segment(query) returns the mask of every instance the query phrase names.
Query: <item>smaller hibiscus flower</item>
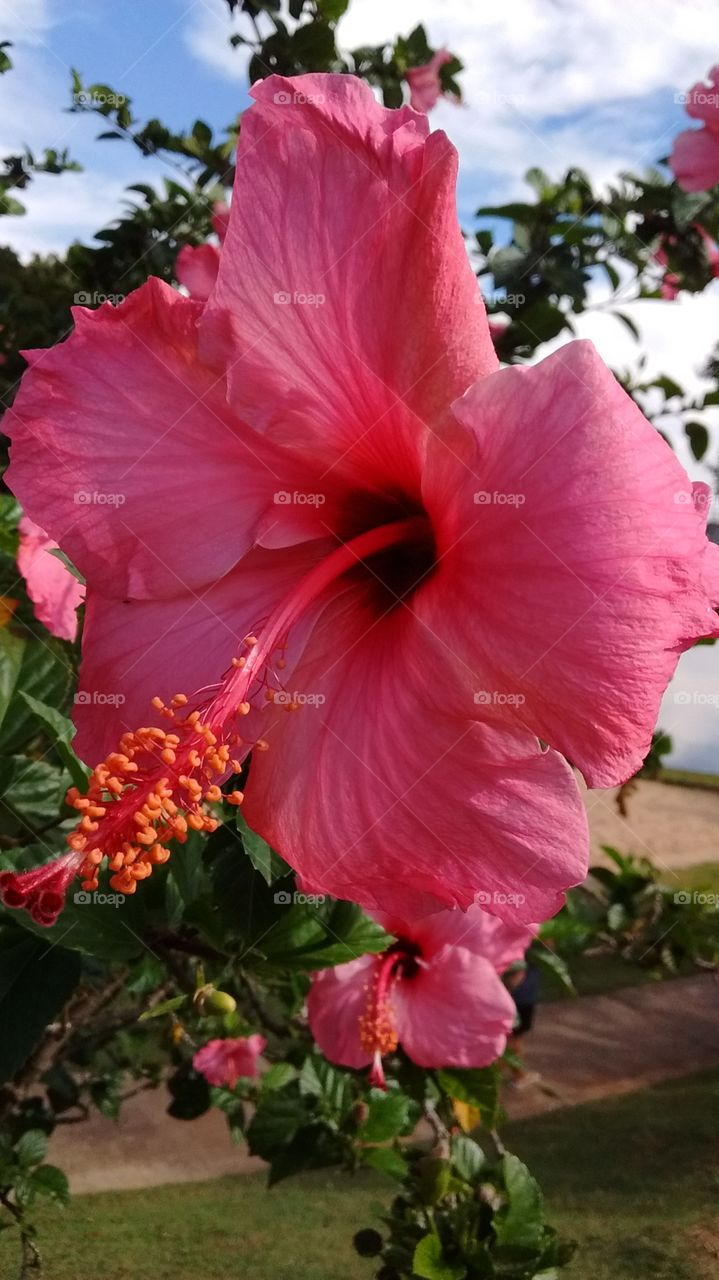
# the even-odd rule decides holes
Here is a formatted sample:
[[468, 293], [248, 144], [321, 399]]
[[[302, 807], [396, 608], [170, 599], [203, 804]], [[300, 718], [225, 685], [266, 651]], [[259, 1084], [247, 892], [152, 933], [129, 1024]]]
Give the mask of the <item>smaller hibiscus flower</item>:
[[24, 515], [19, 524], [19, 545], [17, 555], [17, 567], [25, 580], [28, 594], [33, 604], [35, 615], [52, 634], [61, 639], [74, 641], [77, 634], [77, 609], [84, 599], [84, 587], [70, 572], [62, 560], [50, 553], [58, 549], [58, 544], [48, 537], [40, 527]]
[[697, 130], [686, 130], [679, 134], [674, 142], [669, 164], [679, 185], [687, 192], [695, 192], [707, 190], [719, 183], [719, 64], [708, 72], [708, 84], [699, 81], [685, 96], [685, 108], [689, 116], [702, 122], [703, 127]]
[[[207, 301], [216, 281], [220, 259], [220, 248], [210, 242], [196, 247], [185, 244], [179, 252], [176, 260], [175, 271], [178, 282], [186, 288], [190, 296], [201, 302]], [[222, 245], [229, 225], [229, 207], [220, 201], [213, 206], [212, 226]]]
[[408, 69], [405, 76], [410, 90], [410, 104], [416, 111], [427, 113], [435, 106], [441, 96], [450, 96], [444, 94], [440, 76], [440, 71], [443, 66], [454, 60], [453, 55], [443, 48], [435, 52], [427, 63], [417, 67]]
[[246, 1037], [212, 1039], [193, 1056], [193, 1066], [206, 1080], [210, 1085], [234, 1088], [240, 1077], [254, 1078], [258, 1075], [257, 1062], [267, 1042], [259, 1033]]
[[372, 1063], [371, 1083], [385, 1088], [382, 1058], [400, 1045], [415, 1064], [424, 1067], [483, 1067], [500, 1057], [513, 1024], [515, 1005], [499, 975], [524, 954], [534, 935], [534, 927], [524, 924], [510, 925], [474, 906], [466, 912], [444, 911], [410, 924], [384, 916], [374, 916], [397, 939], [384, 954], [364, 956], [314, 976], [308, 1002], [310, 1027], [317, 1043], [328, 1060], [357, 1069]]

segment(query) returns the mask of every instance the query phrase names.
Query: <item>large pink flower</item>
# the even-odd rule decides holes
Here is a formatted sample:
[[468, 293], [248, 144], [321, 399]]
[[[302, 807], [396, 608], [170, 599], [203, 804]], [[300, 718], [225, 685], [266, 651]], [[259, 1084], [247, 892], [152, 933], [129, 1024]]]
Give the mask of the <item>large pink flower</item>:
[[[185, 244], [180, 250], [176, 258], [175, 273], [178, 281], [187, 289], [190, 296], [200, 301], [207, 301], [215, 284], [219, 270], [220, 248], [209, 242], [196, 247]], [[213, 228], [222, 245], [224, 241], [229, 223], [229, 208], [219, 201], [214, 207], [212, 222]]]
[[[521, 895], [524, 920], [544, 919], [586, 872], [587, 820], [568, 760], [594, 785], [611, 786], [635, 772], [648, 749], [661, 696], [682, 649], [717, 629], [717, 550], [705, 541], [706, 486], [692, 486], [672, 453], [586, 342], [571, 343], [535, 367], [500, 369], [454, 210], [456, 155], [447, 138], [410, 109], [384, 110], [366, 86], [349, 76], [308, 76], [295, 81], [270, 78], [252, 89], [257, 102], [243, 117], [236, 186], [216, 287], [204, 305], [152, 279], [118, 307], [76, 312], [76, 330], [66, 342], [32, 361], [8, 421], [13, 443], [9, 482], [35, 518], [65, 547], [89, 583], [76, 746], [85, 759], [99, 759], [79, 832], [69, 838], [81, 876], [92, 885], [104, 855], [118, 891], [127, 893], [167, 855], [166, 841], [215, 824], [202, 803], [255, 746], [244, 804], [247, 820], [317, 889], [407, 918], [446, 905], [467, 907], [481, 891], [496, 914], [506, 914], [506, 893]], [[78, 508], [72, 497], [79, 488], [107, 498]], [[32, 910], [43, 894], [35, 880], [24, 902]], [[25, 881], [4, 879], [17, 901]]]
[[669, 162], [670, 166], [680, 186], [687, 192], [705, 191], [719, 183], [719, 65], [712, 68], [708, 75], [708, 83], [697, 82], [686, 96], [686, 112], [692, 118], [702, 121], [703, 127], [697, 130], [687, 130], [676, 136]]
[[410, 90], [410, 105], [416, 110], [423, 113], [429, 112], [436, 104], [443, 92], [439, 73], [442, 66], [453, 61], [453, 55], [445, 49], [440, 49], [434, 53], [428, 62], [422, 66], [409, 69], [404, 73]]
[[515, 1005], [498, 975], [523, 956], [535, 931], [525, 925], [507, 924], [474, 906], [466, 912], [444, 911], [410, 924], [381, 916], [381, 924], [398, 939], [382, 955], [369, 955], [314, 975], [308, 1002], [310, 1028], [322, 1052], [333, 1062], [356, 1068], [373, 1063], [372, 1082], [384, 1085], [382, 1058], [400, 1045], [414, 1062], [423, 1067], [483, 1067], [501, 1055], [513, 1023]]
[[215, 1039], [210, 1041], [193, 1056], [193, 1066], [212, 1086], [224, 1086], [233, 1089], [240, 1077], [256, 1078], [258, 1059], [266, 1045], [266, 1041], [259, 1033], [246, 1037]]
[[57, 543], [50, 539], [29, 517], [22, 517], [19, 526], [19, 543], [17, 555], [17, 565], [26, 582], [28, 594], [33, 603], [35, 615], [54, 636], [73, 642], [77, 633], [77, 609], [84, 599], [84, 588], [58, 557], [51, 554], [57, 547]]

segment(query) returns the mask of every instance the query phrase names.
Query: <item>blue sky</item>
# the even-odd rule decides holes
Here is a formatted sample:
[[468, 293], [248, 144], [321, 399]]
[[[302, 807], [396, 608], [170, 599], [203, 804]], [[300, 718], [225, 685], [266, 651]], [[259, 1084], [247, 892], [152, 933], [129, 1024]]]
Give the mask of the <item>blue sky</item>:
[[[678, 97], [719, 58], [719, 9], [714, 0], [590, 0], [504, 0], [500, 6], [472, 0], [353, 0], [337, 34], [343, 48], [391, 39], [424, 20], [432, 45], [446, 45], [465, 61], [463, 108], [441, 102], [432, 118], [456, 143], [460, 156], [459, 209], [466, 226], [477, 206], [522, 196], [524, 170], [537, 164], [555, 176], [571, 165], [581, 165], [599, 185], [624, 168], [641, 169], [669, 152], [673, 136], [688, 123]], [[23, 196], [28, 216], [1, 219], [0, 238], [23, 254], [64, 249], [75, 237], [87, 240], [119, 212], [128, 183], [155, 181], [170, 170], [122, 142], [95, 142], [99, 127], [95, 117], [68, 114], [71, 65], [78, 68], [86, 81], [103, 81], [130, 98], [140, 120], [155, 115], [179, 130], [200, 116], [216, 129], [228, 123], [248, 104], [245, 54], [228, 46], [228, 35], [241, 28], [219, 0], [1, 0], [0, 39], [11, 38], [16, 71], [0, 78], [0, 156], [22, 145], [67, 147], [84, 166], [83, 174], [41, 178]], [[701, 387], [699, 370], [719, 332], [719, 285], [697, 299], [684, 296], [675, 304], [637, 303], [625, 307], [641, 328], [651, 372], [668, 372], [688, 386]], [[719, 678], [715, 648], [684, 657], [675, 686], [666, 697], [661, 723], [676, 734], [678, 764], [715, 768], [719, 739]], [[634, 364], [638, 352], [622, 325], [598, 311], [581, 319], [578, 333], [591, 338], [614, 369]], [[708, 478], [679, 441], [680, 457], [694, 478]], [[713, 458], [719, 441], [719, 415], [717, 411]], [[687, 688], [702, 696], [686, 705]]]

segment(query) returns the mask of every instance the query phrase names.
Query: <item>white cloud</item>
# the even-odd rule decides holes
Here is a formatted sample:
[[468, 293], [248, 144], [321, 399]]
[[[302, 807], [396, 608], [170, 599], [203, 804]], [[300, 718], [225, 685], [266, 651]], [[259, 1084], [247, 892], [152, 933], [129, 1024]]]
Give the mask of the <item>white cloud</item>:
[[230, 36], [241, 29], [233, 20], [227, 8], [219, 4], [208, 5], [202, 0], [200, 4], [192, 9], [189, 19], [182, 32], [183, 41], [188, 51], [209, 67], [231, 81], [246, 81], [248, 58], [247, 52], [241, 45], [238, 49], [229, 45]]
[[[442, 6], [419, 8], [414, 0], [358, 0], [339, 24], [339, 38], [345, 48], [407, 34], [422, 16], [432, 45], [452, 48], [465, 63], [462, 82], [467, 107], [461, 110], [442, 102], [433, 115], [433, 124], [445, 129], [458, 148], [465, 178], [477, 170], [484, 174], [494, 198], [518, 194], [522, 172], [535, 163], [557, 175], [571, 164], [585, 166], [596, 182], [604, 182], [628, 163], [649, 163], [668, 151], [670, 141], [650, 112], [632, 116], [627, 102], [664, 90], [669, 108], [676, 92], [682, 91], [707, 71], [713, 48], [719, 47], [719, 11], [712, 0], [654, 0], [650, 15], [643, 6], [611, 0], [596, 0], [590, 5], [563, 0], [538, 5], [537, 0], [506, 0], [500, 5], [483, 5], [474, 0], [444, 0]], [[594, 120], [573, 118], [578, 113], [594, 113]], [[633, 143], [630, 156], [626, 142], [631, 128]]]
[[50, 14], [49, 0], [3, 0], [0, 18], [2, 25], [2, 39], [7, 39], [18, 45], [36, 45], [44, 43], [45, 34], [53, 24], [54, 20]]

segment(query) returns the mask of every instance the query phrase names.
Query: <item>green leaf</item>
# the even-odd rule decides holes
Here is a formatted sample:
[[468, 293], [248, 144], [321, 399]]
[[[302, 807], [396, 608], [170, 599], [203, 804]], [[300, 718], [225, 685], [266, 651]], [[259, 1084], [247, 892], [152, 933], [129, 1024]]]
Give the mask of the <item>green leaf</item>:
[[358, 1136], [361, 1141], [369, 1143], [382, 1143], [400, 1134], [407, 1126], [410, 1108], [410, 1099], [400, 1093], [382, 1093], [378, 1091], [369, 1098], [367, 1118], [359, 1129]]
[[25, 699], [20, 696], [20, 689], [48, 705], [59, 705], [66, 697], [74, 671], [68, 660], [66, 647], [59, 641], [47, 635], [42, 640], [33, 638], [26, 640], [22, 657], [22, 663], [12, 699], [0, 729], [0, 753], [9, 754], [22, 750], [31, 739], [37, 736], [37, 720]]
[[237, 829], [241, 836], [243, 847], [252, 865], [262, 876], [266, 883], [270, 885], [287, 874], [289, 869], [287, 865], [279, 855], [274, 852], [266, 841], [249, 827], [242, 813], [237, 808], [236, 813], [236, 823]]
[[47, 1026], [64, 1006], [79, 981], [81, 964], [79, 955], [11, 928], [0, 930], [0, 1028], [0, 1084], [13, 1077], [22, 1066], [39, 1041]]
[[687, 422], [685, 425], [685, 431], [690, 447], [692, 454], [697, 461], [701, 460], [706, 452], [709, 445], [710, 439], [709, 433], [706, 426], [698, 422]]
[[5, 834], [17, 835], [23, 833], [31, 840], [33, 830], [61, 820], [61, 811], [67, 784], [67, 776], [63, 771], [43, 760], [36, 760], [19, 755], [0, 758], [0, 830]]
[[317, 1098], [322, 1101], [325, 1110], [335, 1118], [344, 1116], [352, 1104], [353, 1100], [350, 1078], [347, 1072], [334, 1066], [321, 1057], [306, 1057], [299, 1078], [299, 1088], [301, 1096]]
[[287, 1062], [279, 1062], [273, 1064], [268, 1070], [263, 1073], [261, 1080], [261, 1088], [264, 1093], [269, 1093], [284, 1087], [296, 1078], [296, 1068]]
[[162, 1016], [179, 1008], [188, 1001], [188, 996], [184, 995], [180, 995], [163, 1001], [142, 1013], [137, 1021], [144, 1022]]
[[291, 1086], [286, 1090], [272, 1092], [266, 1099], [261, 1101], [246, 1132], [250, 1152], [270, 1162], [283, 1150], [302, 1126], [306, 1125], [310, 1117], [306, 1104], [295, 1087]]
[[373, 1147], [362, 1150], [362, 1162], [383, 1173], [400, 1180], [404, 1179], [408, 1171], [407, 1163], [399, 1151], [389, 1147]]
[[301, 902], [289, 908], [262, 944], [262, 951], [274, 964], [310, 971], [347, 962], [364, 954], [381, 952], [392, 942], [391, 936], [353, 904], [345, 902], [330, 902], [318, 908], [311, 908]]
[[350, 0], [317, 0], [317, 6], [320, 16], [327, 22], [333, 23], [338, 21], [343, 15], [347, 9]]
[[477, 1142], [464, 1133], [453, 1136], [451, 1147], [452, 1161], [458, 1174], [468, 1182], [473, 1184], [486, 1162], [486, 1157], [484, 1152]]
[[47, 1154], [48, 1146], [48, 1137], [43, 1130], [29, 1130], [22, 1134], [15, 1145], [16, 1156], [22, 1168], [27, 1169], [35, 1165], [41, 1164]]
[[33, 714], [47, 731], [49, 737], [70, 775], [75, 786], [83, 792], [86, 788], [90, 771], [76, 756], [70, 745], [75, 729], [72, 721], [55, 708], [34, 697], [21, 688], [18, 693]]
[[5, 627], [0, 630], [0, 726], [3, 721], [9, 705], [20, 673], [25, 646], [25, 641], [15, 636]]
[[452, 1068], [442, 1069], [437, 1072], [438, 1081], [442, 1089], [451, 1096], [478, 1108], [481, 1114], [481, 1122], [485, 1128], [493, 1128], [496, 1122], [499, 1107], [498, 1100], [500, 1078], [498, 1065], [494, 1064], [485, 1068], [468, 1069]]
[[462, 1280], [467, 1274], [465, 1266], [460, 1262], [451, 1262], [447, 1260], [443, 1253], [440, 1239], [435, 1233], [430, 1233], [419, 1242], [415, 1249], [412, 1264], [412, 1274], [425, 1280]]
[[577, 993], [568, 967], [564, 959], [557, 952], [546, 946], [539, 945], [532, 949], [532, 963], [546, 970], [560, 985], [568, 994], [575, 996]]
[[54, 1165], [46, 1164], [36, 1169], [31, 1178], [31, 1185], [36, 1194], [45, 1195], [64, 1206], [69, 1202], [70, 1196], [68, 1179], [63, 1171]]
[[537, 1249], [541, 1244], [544, 1231], [544, 1218], [541, 1192], [537, 1183], [517, 1156], [508, 1153], [503, 1156], [502, 1165], [507, 1201], [495, 1215], [493, 1224], [498, 1244]]

